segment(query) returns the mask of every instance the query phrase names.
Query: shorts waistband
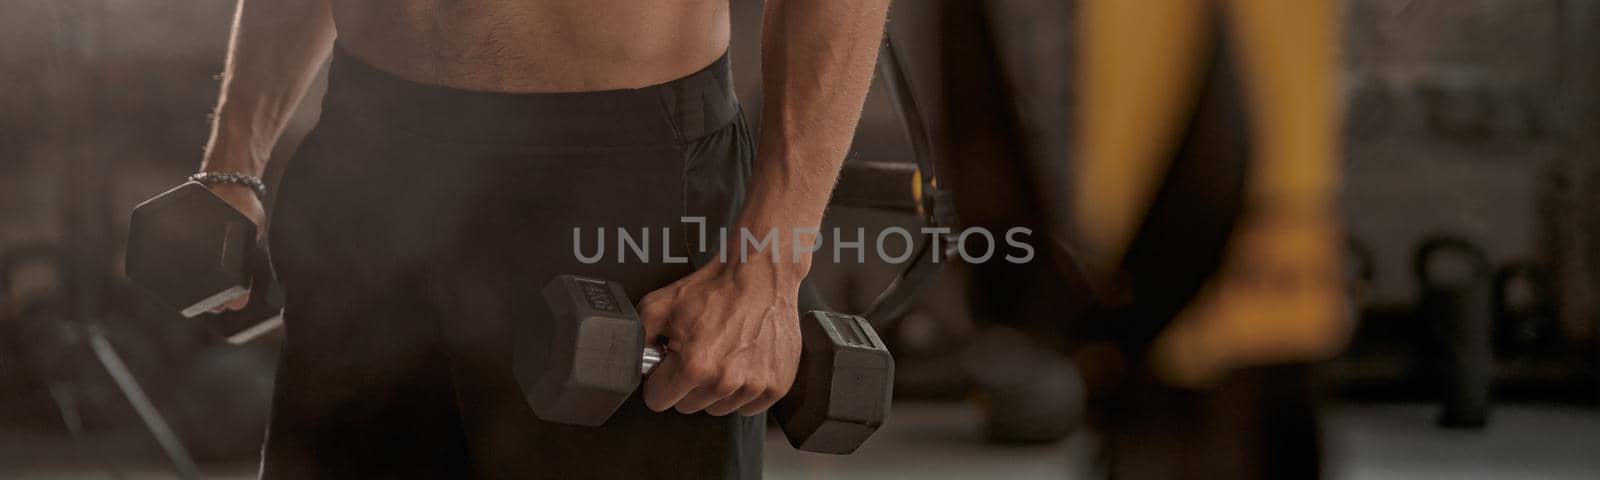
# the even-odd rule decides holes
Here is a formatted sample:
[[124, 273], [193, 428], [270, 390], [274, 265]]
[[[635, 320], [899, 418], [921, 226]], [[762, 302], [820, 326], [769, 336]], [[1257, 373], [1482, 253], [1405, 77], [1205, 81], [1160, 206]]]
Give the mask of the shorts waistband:
[[362, 121], [402, 129], [422, 136], [453, 142], [558, 146], [639, 146], [679, 144], [710, 134], [729, 124], [739, 112], [727, 54], [699, 71], [679, 79], [642, 88], [584, 92], [540, 93], [510, 93], [467, 90], [416, 82], [381, 70], [336, 47], [330, 67], [327, 93], [323, 101], [323, 116], [347, 114]]

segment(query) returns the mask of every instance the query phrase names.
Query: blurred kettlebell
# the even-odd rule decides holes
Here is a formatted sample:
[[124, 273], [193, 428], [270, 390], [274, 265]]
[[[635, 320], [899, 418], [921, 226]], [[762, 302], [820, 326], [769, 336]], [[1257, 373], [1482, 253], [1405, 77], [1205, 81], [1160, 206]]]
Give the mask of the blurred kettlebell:
[[1060, 353], [1037, 344], [1022, 332], [1007, 327], [991, 327], [982, 332], [962, 355], [962, 367], [978, 389], [983, 401], [986, 440], [994, 443], [1011, 444], [1045, 443], [1059, 440], [1078, 430], [1084, 424], [1087, 398], [1084, 379], [1070, 358]]

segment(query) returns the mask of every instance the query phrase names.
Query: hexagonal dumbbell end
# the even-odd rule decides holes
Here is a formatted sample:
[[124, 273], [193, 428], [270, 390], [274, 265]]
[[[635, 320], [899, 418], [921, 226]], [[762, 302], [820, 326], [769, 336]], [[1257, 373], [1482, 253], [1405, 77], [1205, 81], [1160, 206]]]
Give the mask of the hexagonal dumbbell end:
[[818, 453], [847, 454], [856, 450], [883, 424], [887, 417], [892, 393], [894, 366], [892, 357], [867, 321], [858, 316], [821, 311], [811, 311], [802, 316], [803, 351], [795, 382], [788, 395], [774, 407], [773, 412], [789, 441], [795, 448]]
[[132, 213], [125, 262], [125, 271], [128, 277], [160, 301], [186, 317], [196, 317], [243, 294], [251, 286], [247, 258], [257, 233], [254, 223], [204, 186], [191, 180], [138, 205]]
[[542, 292], [550, 311], [548, 317], [518, 324], [513, 370], [528, 402], [540, 419], [573, 425], [596, 426], [603, 424], [639, 385], [641, 378], [641, 355], [644, 345], [643, 325], [621, 286], [615, 283], [562, 274], [550, 282]]

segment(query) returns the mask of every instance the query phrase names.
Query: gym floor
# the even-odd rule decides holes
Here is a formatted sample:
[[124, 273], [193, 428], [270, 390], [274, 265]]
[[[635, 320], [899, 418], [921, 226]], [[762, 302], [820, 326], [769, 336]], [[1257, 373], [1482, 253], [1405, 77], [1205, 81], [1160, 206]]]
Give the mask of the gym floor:
[[[1496, 408], [1490, 428], [1483, 431], [1448, 431], [1432, 427], [1434, 406], [1417, 404], [1338, 404], [1328, 407], [1326, 418], [1330, 478], [1367, 479], [1448, 479], [1501, 478], [1592, 479], [1600, 469], [1600, 457], [1594, 450], [1600, 443], [1600, 410], [1550, 405], [1515, 405]], [[1086, 433], [1053, 445], [1026, 447], [984, 445], [979, 441], [977, 411], [963, 404], [947, 403], [898, 403], [890, 424], [852, 458], [796, 453], [776, 433], [769, 441], [768, 479], [846, 478], [851, 479], [1094, 478], [1094, 438]], [[70, 438], [0, 432], [0, 444], [12, 447], [0, 452], [0, 477], [34, 479], [117, 478], [95, 467], [92, 459], [75, 458]], [[92, 444], [129, 479], [171, 478], [156, 452], [138, 432], [94, 438]], [[254, 465], [209, 465], [211, 479], [253, 479]]]

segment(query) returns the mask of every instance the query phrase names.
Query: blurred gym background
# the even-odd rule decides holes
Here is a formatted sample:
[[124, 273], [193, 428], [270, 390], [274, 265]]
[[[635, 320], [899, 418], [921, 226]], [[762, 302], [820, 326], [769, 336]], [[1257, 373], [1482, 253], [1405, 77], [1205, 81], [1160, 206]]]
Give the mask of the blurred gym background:
[[[972, 306], [973, 291], [992, 287], [959, 261], [945, 267], [908, 312], [879, 325], [898, 360], [897, 401], [889, 425], [852, 458], [796, 453], [780, 440], [769, 441], [767, 473], [773, 478], [922, 478], [1273, 477], [1270, 472], [1307, 471], [1338, 478], [1596, 478], [1600, 473], [1600, 305], [1594, 298], [1600, 287], [1600, 83], [1600, 0], [1343, 0], [1339, 3], [1340, 207], [1352, 326], [1348, 347], [1331, 361], [1250, 367], [1203, 388], [1149, 387], [1141, 402], [1106, 392], [1128, 382], [1130, 363], [1076, 324], [1074, 296], [1044, 293], [1058, 302], [996, 311]], [[171, 478], [176, 446], [214, 478], [252, 478], [269, 402], [276, 337], [235, 347], [147, 302], [121, 275], [120, 245], [132, 206], [176, 183], [197, 165], [217, 89], [233, 3], [229, 0], [12, 0], [0, 3], [0, 478]], [[965, 164], [940, 173], [1015, 177], [995, 191], [956, 188], [956, 200], [1030, 192], [1035, 203], [1065, 202], [1072, 151], [1077, 0], [901, 0], [890, 23], [941, 161]], [[829, 223], [841, 227], [918, 226], [909, 191], [911, 155], [889, 94], [875, 85]], [[827, 297], [847, 310], [862, 310], [895, 272], [892, 265], [819, 265]], [[734, 0], [734, 65], [746, 108], [759, 108], [758, 0]], [[276, 153], [285, 158], [318, 115], [315, 90]], [[162, 445], [141, 419], [155, 411], [171, 426], [178, 444]], [[1062, 279], [1022, 270], [1014, 287], [1046, 292]], [[1027, 221], [1039, 226], [1067, 222], [1043, 207]], [[150, 398], [149, 405], [129, 398], [134, 387]]]

